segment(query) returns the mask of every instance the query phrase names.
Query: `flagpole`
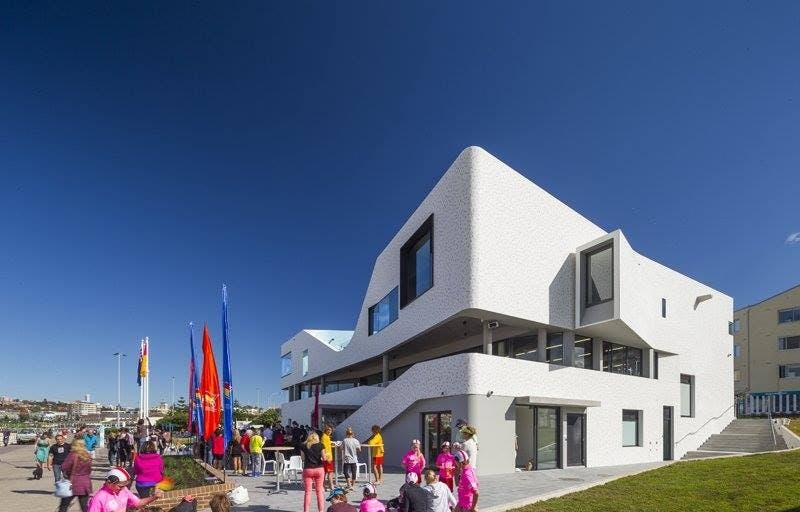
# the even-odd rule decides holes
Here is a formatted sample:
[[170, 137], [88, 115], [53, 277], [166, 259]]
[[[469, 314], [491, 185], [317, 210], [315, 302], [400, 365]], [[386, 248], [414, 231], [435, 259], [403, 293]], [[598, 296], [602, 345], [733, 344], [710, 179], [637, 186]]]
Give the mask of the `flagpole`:
[[149, 384], [150, 372], [151, 358], [149, 341], [149, 337], [145, 337], [145, 348], [147, 356], [147, 365], [145, 379], [145, 404], [144, 412], [146, 421], [149, 420]]

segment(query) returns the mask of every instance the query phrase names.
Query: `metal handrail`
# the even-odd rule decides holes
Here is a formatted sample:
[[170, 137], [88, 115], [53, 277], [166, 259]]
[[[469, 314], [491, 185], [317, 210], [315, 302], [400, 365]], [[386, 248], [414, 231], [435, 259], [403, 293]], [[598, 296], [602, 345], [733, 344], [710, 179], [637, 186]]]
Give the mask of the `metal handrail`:
[[767, 410], [768, 414], [768, 419], [773, 440], [773, 444], [777, 449], [777, 440], [776, 438], [774, 425], [771, 414], [771, 408]]

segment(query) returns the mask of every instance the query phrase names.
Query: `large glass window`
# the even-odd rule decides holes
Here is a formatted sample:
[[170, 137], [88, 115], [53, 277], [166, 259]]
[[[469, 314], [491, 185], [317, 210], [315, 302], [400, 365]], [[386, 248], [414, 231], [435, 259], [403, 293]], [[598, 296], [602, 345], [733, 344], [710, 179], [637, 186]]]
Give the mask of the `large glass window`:
[[549, 363], [562, 365], [564, 364], [563, 357], [563, 333], [547, 333], [546, 350], [546, 361]]
[[638, 376], [642, 376], [642, 349], [603, 341], [603, 371]]
[[800, 348], [800, 336], [791, 336], [787, 337], [778, 337], [778, 346], [779, 350], [787, 350], [796, 349]]
[[369, 308], [369, 335], [379, 332], [393, 322], [398, 319], [398, 289], [395, 288], [376, 304]]
[[609, 245], [600, 249], [587, 253], [585, 257], [586, 269], [586, 281], [585, 306], [588, 307], [603, 303], [613, 299], [613, 246]]
[[547, 407], [537, 407], [536, 412], [536, 446], [537, 452], [536, 469], [555, 469], [559, 467], [560, 439], [560, 430], [559, 409]]
[[538, 337], [537, 335], [530, 335], [524, 336], [515, 337], [512, 342], [513, 352], [513, 358], [522, 359], [532, 361], [537, 361]]
[[623, 436], [622, 443], [623, 447], [637, 446], [641, 446], [640, 442], [641, 416], [641, 411], [635, 410], [622, 410], [622, 427]]
[[304, 376], [308, 374], [309, 370], [309, 360], [308, 351], [307, 349], [302, 351], [302, 375]]
[[781, 310], [778, 313], [778, 323], [796, 322], [800, 320], [800, 307], [796, 308]]
[[590, 338], [580, 336], [576, 336], [575, 342], [574, 359], [574, 366], [580, 368], [593, 369], [592, 360], [592, 350], [593, 340]]
[[292, 353], [290, 352], [281, 357], [281, 377], [284, 377], [292, 373]]
[[652, 378], [657, 379], [659, 378], [659, 353], [656, 351], [654, 351], [653, 356], [653, 374]]
[[344, 380], [342, 381], [334, 381], [330, 382], [326, 381], [324, 388], [322, 391], [324, 393], [331, 393], [355, 387], [356, 383], [354, 380]]
[[694, 376], [681, 374], [680, 376], [681, 404], [681, 417], [694, 417]]
[[431, 215], [401, 249], [401, 283], [400, 287], [401, 301], [400, 307], [404, 307], [433, 286], [433, 217]]

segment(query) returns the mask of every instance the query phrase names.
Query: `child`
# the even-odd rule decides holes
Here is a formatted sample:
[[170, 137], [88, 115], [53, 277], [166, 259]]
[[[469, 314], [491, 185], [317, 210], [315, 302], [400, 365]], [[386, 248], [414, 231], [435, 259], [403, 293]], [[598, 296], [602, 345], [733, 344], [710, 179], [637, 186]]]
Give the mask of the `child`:
[[385, 507], [377, 498], [376, 488], [370, 483], [364, 485], [363, 490], [363, 498], [360, 504], [359, 509], [360, 512], [385, 512]]
[[406, 473], [415, 473], [417, 476], [417, 482], [421, 481], [421, 476], [422, 470], [425, 466], [426, 462], [424, 455], [420, 452], [420, 440], [414, 439], [411, 443], [411, 447], [402, 460], [401, 464], [405, 467]]
[[381, 428], [377, 425], [373, 425], [371, 429], [372, 434], [364, 444], [375, 446], [373, 450], [372, 456], [373, 472], [375, 476], [375, 484], [380, 486], [383, 482], [383, 472], [384, 444], [381, 433]]
[[453, 475], [455, 464], [454, 458], [450, 450], [450, 443], [446, 440], [442, 445], [440, 452], [436, 459], [436, 465], [439, 470], [439, 480], [453, 490]]
[[479, 495], [477, 478], [471, 465], [467, 454], [464, 450], [460, 450], [453, 454], [459, 474], [459, 481], [457, 494], [458, 498], [457, 511], [462, 512], [469, 512], [477, 510], [478, 497]]

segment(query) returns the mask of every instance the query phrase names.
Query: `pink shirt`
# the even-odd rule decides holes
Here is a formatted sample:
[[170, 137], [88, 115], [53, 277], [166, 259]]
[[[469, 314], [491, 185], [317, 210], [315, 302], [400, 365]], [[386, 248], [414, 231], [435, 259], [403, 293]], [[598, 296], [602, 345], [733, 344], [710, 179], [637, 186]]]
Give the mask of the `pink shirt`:
[[366, 499], [361, 502], [359, 508], [359, 512], [385, 512], [385, 507], [378, 499], [375, 498], [371, 499]]
[[420, 473], [424, 467], [426, 462], [424, 456], [420, 451], [419, 455], [415, 450], [409, 450], [404, 457], [402, 461], [402, 465], [405, 466], [407, 472]]
[[436, 465], [439, 469], [440, 477], [444, 477], [448, 478], [452, 477], [455, 465], [454, 457], [451, 453], [447, 452], [441, 452], [437, 457], [436, 461]]
[[104, 485], [91, 499], [89, 505], [88, 512], [124, 512], [129, 508], [138, 508], [140, 505], [140, 499], [133, 494], [128, 488], [122, 488], [118, 494], [115, 494], [108, 486]]
[[459, 480], [458, 488], [457, 492], [458, 496], [458, 507], [467, 510], [472, 509], [474, 495], [478, 490], [478, 482], [474, 470], [471, 466], [465, 466], [462, 470]]

